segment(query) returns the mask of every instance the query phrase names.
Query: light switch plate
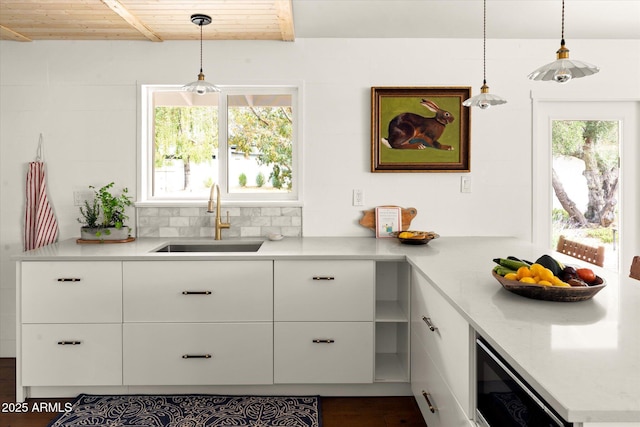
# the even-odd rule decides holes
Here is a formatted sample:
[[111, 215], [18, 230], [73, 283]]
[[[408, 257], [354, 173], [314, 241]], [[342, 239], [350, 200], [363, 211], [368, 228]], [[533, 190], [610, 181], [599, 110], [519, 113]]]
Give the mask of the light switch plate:
[[364, 204], [364, 194], [363, 190], [359, 189], [354, 189], [353, 192], [353, 197], [352, 202], [353, 206], [363, 206]]
[[460, 191], [463, 193], [471, 193], [471, 177], [469, 176], [462, 176], [461, 178], [461, 182]]

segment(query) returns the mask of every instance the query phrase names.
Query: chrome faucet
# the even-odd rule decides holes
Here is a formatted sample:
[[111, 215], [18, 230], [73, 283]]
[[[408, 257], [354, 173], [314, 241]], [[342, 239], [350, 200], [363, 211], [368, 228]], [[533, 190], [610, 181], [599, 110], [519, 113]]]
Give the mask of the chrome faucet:
[[215, 240], [222, 240], [221, 234], [221, 230], [230, 228], [229, 216], [229, 212], [227, 210], [227, 222], [222, 223], [221, 218], [221, 200], [220, 189], [218, 185], [214, 183], [211, 187], [210, 193], [210, 197], [208, 202], [208, 206], [207, 213], [214, 213], [214, 194], [217, 190], [216, 206], [215, 211]]

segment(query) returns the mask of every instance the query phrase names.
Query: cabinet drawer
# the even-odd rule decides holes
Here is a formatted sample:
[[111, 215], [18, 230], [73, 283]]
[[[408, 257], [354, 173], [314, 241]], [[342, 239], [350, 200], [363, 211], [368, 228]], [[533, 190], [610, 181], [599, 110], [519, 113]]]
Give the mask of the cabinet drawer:
[[124, 262], [124, 322], [199, 322], [226, 321], [271, 321], [273, 314], [273, 278], [271, 261], [182, 261], [164, 262]]
[[219, 385], [242, 384], [273, 384], [273, 323], [180, 324], [138, 323], [123, 325], [123, 347], [124, 373], [123, 377], [125, 385]]
[[412, 337], [411, 348], [411, 388], [425, 421], [429, 427], [468, 427], [473, 425], [450, 390], [438, 371], [419, 337], [414, 333]]
[[24, 386], [60, 386], [83, 385], [122, 385], [122, 326], [118, 324], [95, 325], [91, 324], [68, 324], [46, 325], [30, 324], [22, 326], [22, 382]]
[[471, 342], [469, 326], [462, 316], [440, 295], [424, 277], [414, 271], [412, 275], [412, 321], [411, 330], [416, 332], [415, 338], [423, 344], [436, 367], [441, 373], [444, 379], [467, 413], [471, 414], [470, 401], [470, 363]]
[[374, 282], [375, 266], [374, 261], [275, 261], [274, 266], [274, 317], [276, 321], [373, 321], [373, 316], [375, 280]]
[[373, 383], [373, 322], [276, 322], [274, 326], [274, 383]]
[[99, 323], [122, 322], [122, 262], [100, 261], [96, 262], [21, 262], [21, 293], [22, 323]]

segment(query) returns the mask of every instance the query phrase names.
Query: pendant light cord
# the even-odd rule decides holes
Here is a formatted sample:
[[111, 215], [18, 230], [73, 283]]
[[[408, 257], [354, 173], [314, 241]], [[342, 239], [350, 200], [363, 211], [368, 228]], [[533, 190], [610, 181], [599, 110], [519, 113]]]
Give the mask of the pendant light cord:
[[483, 15], [483, 84], [487, 85], [486, 84], [486, 0], [484, 0]]
[[564, 34], [565, 10], [565, 2], [566, 1], [562, 0], [562, 16], [561, 35], [561, 45], [564, 46], [565, 44]]
[[200, 29], [200, 73], [204, 72], [203, 71], [202, 65], [203, 63], [203, 27], [202, 20], [199, 25]]

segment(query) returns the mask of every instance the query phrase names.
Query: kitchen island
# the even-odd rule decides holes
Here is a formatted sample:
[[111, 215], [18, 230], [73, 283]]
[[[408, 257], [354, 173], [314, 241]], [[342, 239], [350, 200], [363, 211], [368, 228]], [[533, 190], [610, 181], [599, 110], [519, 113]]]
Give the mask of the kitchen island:
[[[487, 340], [514, 369], [566, 420], [591, 426], [610, 425], [631, 426], [640, 424], [640, 281], [595, 268], [596, 273], [607, 280], [608, 285], [591, 300], [572, 303], [560, 303], [527, 299], [508, 292], [491, 276], [492, 258], [513, 255], [524, 259], [535, 260], [543, 253], [552, 253], [535, 247], [528, 242], [508, 237], [442, 237], [425, 246], [402, 245], [395, 239], [318, 237], [294, 239], [288, 238], [278, 242], [266, 241], [258, 251], [253, 253], [155, 253], [156, 249], [175, 239], [157, 238], [143, 238], [127, 244], [79, 245], [72, 239], [15, 256], [19, 263], [37, 261], [159, 261], [262, 260], [370, 260], [378, 262], [408, 262], [412, 269], [426, 279], [441, 296], [469, 323], [470, 327]], [[561, 261], [581, 263], [557, 254], [552, 254]]]

